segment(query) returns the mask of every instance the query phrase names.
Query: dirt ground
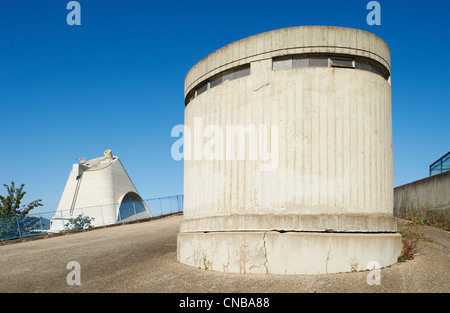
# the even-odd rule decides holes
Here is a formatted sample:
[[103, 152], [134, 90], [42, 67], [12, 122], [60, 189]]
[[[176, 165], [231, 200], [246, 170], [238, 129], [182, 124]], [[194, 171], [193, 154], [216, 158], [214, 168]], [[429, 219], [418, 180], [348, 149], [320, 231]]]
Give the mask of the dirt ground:
[[[402, 292], [425, 293], [435, 292], [446, 293], [450, 292], [450, 235], [447, 231], [427, 226], [414, 226], [414, 232], [424, 234], [418, 243], [414, 259], [381, 269], [380, 285], [368, 285], [367, 280], [368, 271], [348, 273], [313, 275], [274, 275], [252, 274], [230, 274], [208, 271], [181, 264], [176, 259], [176, 240], [182, 215], [174, 215], [157, 220], [106, 228], [43, 239], [0, 245], [0, 292], [6, 293], [57, 292], [108, 292], [195, 293], [295, 293], [312, 292], [327, 293], [331, 292], [372, 293], [398, 293]], [[80, 285], [68, 285], [66, 278], [71, 270], [66, 267], [71, 260], [80, 263]], [[406, 220], [397, 219], [399, 230], [408, 228]]]

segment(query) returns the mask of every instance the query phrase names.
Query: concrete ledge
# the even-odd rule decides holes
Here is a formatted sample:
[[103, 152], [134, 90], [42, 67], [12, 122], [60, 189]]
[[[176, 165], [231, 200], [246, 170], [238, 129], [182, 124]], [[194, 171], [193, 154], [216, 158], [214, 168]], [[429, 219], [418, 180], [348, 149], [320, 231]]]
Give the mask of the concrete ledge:
[[383, 214], [379, 213], [377, 214], [287, 214], [282, 215], [276, 214], [241, 214], [221, 216], [207, 217], [192, 219], [185, 218], [180, 227], [180, 232], [230, 231], [264, 231], [269, 230], [284, 231], [341, 232], [397, 232], [395, 220], [392, 214]]
[[177, 240], [177, 258], [182, 263], [202, 269], [222, 272], [239, 273], [288, 274], [317, 274], [346, 272], [366, 270], [369, 262], [376, 261], [380, 267], [385, 267], [396, 263], [402, 247], [401, 235], [397, 233], [372, 234], [350, 233], [316, 233], [294, 232], [281, 233], [277, 232], [212, 232], [208, 233], [179, 233]]

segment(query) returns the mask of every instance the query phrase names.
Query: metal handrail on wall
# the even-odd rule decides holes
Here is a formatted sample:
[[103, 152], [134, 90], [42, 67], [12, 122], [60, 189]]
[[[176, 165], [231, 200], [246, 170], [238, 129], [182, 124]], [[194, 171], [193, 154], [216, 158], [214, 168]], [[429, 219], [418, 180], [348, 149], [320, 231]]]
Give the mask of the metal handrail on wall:
[[429, 175], [431, 176], [440, 173], [450, 170], [450, 150], [449, 152], [439, 159], [431, 164], [429, 167]]

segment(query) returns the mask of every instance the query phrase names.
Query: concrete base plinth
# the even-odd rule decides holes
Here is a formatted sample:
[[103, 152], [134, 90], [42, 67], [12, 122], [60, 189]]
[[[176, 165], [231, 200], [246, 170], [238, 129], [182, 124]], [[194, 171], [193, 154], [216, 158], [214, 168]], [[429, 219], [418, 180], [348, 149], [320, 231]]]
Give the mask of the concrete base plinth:
[[296, 274], [318, 274], [356, 271], [370, 269], [374, 266], [384, 267], [396, 263], [402, 248], [401, 235], [397, 233], [378, 233], [374, 234], [352, 233], [343, 233], [281, 232], [269, 231], [265, 232], [220, 232], [198, 233], [179, 233], [178, 238], [177, 258], [182, 263], [199, 268], [223, 272], [238, 273]]

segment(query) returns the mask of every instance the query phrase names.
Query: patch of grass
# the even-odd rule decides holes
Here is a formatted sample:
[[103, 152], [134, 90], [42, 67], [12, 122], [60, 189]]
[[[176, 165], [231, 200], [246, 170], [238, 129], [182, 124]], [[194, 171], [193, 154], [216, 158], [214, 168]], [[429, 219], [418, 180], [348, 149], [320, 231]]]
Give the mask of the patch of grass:
[[414, 254], [416, 253], [417, 241], [424, 239], [423, 234], [414, 229], [412, 224], [408, 224], [408, 228], [400, 229], [399, 232], [402, 236], [402, 248], [400, 256], [398, 258], [398, 262], [403, 262], [414, 259]]
[[444, 213], [431, 209], [424, 208], [420, 204], [418, 210], [410, 210], [409, 214], [409, 218], [407, 217], [406, 210], [401, 211], [400, 215], [404, 218], [409, 219], [413, 225], [420, 225], [424, 226], [425, 225], [443, 229], [447, 231], [449, 230], [449, 223], [447, 218]]
[[423, 239], [423, 233], [414, 228], [414, 224], [410, 223], [408, 223], [407, 227], [399, 229], [398, 231], [402, 236], [402, 240], [404, 240], [407, 238], [409, 238], [417, 240]]
[[433, 216], [431, 216], [430, 220], [429, 220], [425, 218], [413, 217], [409, 222], [411, 225], [430, 226], [448, 231], [449, 231], [449, 228], [445, 226], [448, 224], [445, 222], [439, 221]]
[[416, 251], [416, 248], [418, 240], [419, 239], [407, 238], [402, 239], [403, 243], [401, 254], [398, 259], [399, 262], [405, 262], [406, 260], [410, 260], [414, 259], [414, 255]]
[[419, 203], [417, 208], [407, 207], [402, 207], [394, 208], [394, 215], [400, 218], [410, 220], [412, 224], [417, 225], [425, 225], [430, 226], [448, 231], [450, 231], [450, 222], [447, 214], [445, 210], [435, 209], [425, 207]]

